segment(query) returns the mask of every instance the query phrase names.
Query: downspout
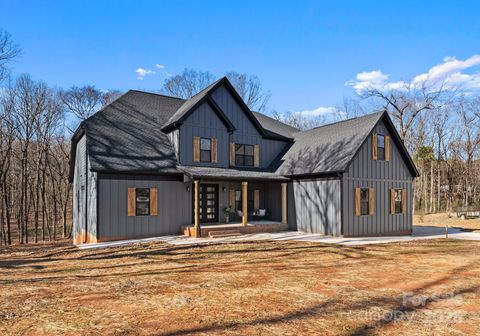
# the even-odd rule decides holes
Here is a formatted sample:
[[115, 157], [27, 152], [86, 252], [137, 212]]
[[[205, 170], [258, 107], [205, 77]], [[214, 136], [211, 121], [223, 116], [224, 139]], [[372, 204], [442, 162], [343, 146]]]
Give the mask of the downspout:
[[343, 238], [344, 232], [344, 217], [343, 213], [344, 201], [344, 194], [343, 190], [344, 182], [344, 177], [343, 173], [338, 173], [338, 175], [340, 178], [340, 234]]
[[[88, 239], [88, 161], [89, 163], [87, 152], [85, 149], [85, 156], [86, 154], [85, 163], [86, 161], [85, 168], [85, 232], [84, 243], [87, 243]], [[86, 137], [85, 139], [85, 147], [86, 145]]]

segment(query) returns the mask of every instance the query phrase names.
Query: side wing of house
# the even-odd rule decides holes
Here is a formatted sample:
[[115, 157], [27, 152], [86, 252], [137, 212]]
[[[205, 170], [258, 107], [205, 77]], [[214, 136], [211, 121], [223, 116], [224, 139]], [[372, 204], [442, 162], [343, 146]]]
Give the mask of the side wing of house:
[[288, 221], [290, 229], [310, 233], [338, 236], [341, 235], [341, 177], [333, 178], [317, 178], [294, 180], [289, 184], [288, 193]]
[[347, 171], [343, 174], [342, 189], [342, 235], [347, 236], [370, 236], [383, 235], [410, 234], [412, 229], [412, 183], [413, 177], [402, 150], [394, 140], [395, 135], [387, 124], [388, 120], [384, 117], [379, 122], [357, 153], [350, 164]]
[[128, 174], [100, 174], [98, 181], [98, 204], [99, 208], [98, 215], [98, 235], [99, 241], [105, 241], [132, 238], [136, 238], [180, 233], [182, 226], [190, 224], [192, 219], [191, 209], [192, 195], [180, 176]]
[[83, 135], [78, 142], [76, 147], [73, 186], [73, 223], [72, 234], [75, 244], [96, 242], [97, 238], [97, 173], [90, 171], [90, 161], [88, 157], [86, 142], [86, 136]]

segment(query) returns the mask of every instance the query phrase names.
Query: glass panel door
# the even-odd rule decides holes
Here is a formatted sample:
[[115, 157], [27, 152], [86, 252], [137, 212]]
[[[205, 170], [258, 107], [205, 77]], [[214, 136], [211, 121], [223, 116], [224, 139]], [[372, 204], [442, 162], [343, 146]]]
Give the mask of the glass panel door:
[[218, 222], [218, 185], [208, 184], [203, 184], [199, 186], [199, 221], [203, 223], [210, 222]]

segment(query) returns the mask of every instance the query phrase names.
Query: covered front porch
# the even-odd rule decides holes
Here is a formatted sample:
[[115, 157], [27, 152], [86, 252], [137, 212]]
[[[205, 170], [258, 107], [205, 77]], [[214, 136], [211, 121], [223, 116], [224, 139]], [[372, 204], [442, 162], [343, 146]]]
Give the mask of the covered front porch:
[[195, 167], [181, 167], [185, 174], [185, 181], [192, 190], [192, 224], [184, 226], [182, 231], [186, 236], [195, 237], [221, 237], [252, 233], [275, 232], [283, 231], [288, 229], [287, 216], [287, 178], [269, 172], [249, 171], [234, 169], [204, 168]]

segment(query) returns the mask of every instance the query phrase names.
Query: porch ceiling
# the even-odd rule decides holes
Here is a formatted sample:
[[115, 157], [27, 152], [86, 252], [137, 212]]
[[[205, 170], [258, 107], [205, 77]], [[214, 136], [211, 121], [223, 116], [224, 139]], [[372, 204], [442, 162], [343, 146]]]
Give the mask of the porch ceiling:
[[272, 172], [253, 170], [246, 170], [230, 168], [201, 167], [185, 166], [177, 166], [177, 169], [192, 179], [197, 179], [220, 180], [243, 181], [271, 181], [286, 182], [290, 180], [290, 179]]

